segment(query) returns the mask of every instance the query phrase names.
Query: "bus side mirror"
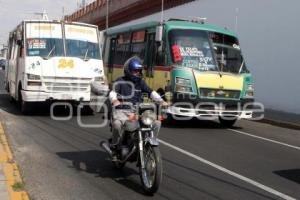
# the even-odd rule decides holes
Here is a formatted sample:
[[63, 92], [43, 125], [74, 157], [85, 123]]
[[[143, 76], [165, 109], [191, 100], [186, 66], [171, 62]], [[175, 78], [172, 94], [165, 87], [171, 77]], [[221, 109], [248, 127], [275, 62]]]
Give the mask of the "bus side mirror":
[[23, 44], [22, 40], [17, 40], [17, 45], [22, 46], [22, 42]]
[[163, 33], [163, 27], [164, 26], [160, 25], [156, 27], [156, 30], [155, 41], [160, 43], [161, 41], [162, 43]]
[[22, 40], [23, 42], [22, 37], [22, 35], [20, 31], [17, 31], [16, 34], [16, 41], [17, 45], [21, 46], [22, 44]]

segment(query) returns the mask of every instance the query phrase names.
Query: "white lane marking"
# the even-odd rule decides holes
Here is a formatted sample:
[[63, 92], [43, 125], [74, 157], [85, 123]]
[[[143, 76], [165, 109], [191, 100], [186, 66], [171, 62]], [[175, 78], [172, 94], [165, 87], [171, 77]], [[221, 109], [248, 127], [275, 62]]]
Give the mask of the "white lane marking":
[[237, 133], [238, 133], [252, 137], [267, 141], [278, 144], [288, 147], [293, 148], [299, 150], [300, 150], [300, 147], [292, 145], [285, 143], [270, 139], [254, 135], [244, 132], [232, 129], [226, 129]]
[[191, 153], [173, 145], [164, 141], [160, 140], [159, 139], [160, 143], [161, 143], [188, 156], [193, 158], [212, 167], [223, 172], [232, 176], [243, 181], [248, 183], [265, 191], [275, 195], [282, 198], [282, 199], [289, 200], [295, 200], [297, 199], [290, 196], [289, 196], [273, 189], [260, 183], [241, 175], [227, 169], [223, 167], [211, 162]]

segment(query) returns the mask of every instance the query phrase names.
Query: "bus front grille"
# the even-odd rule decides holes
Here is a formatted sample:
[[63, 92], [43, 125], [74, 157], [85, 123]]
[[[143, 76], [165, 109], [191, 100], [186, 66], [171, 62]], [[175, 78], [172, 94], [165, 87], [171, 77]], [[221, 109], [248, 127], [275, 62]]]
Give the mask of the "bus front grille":
[[90, 83], [92, 79], [88, 78], [77, 78], [69, 77], [71, 78], [65, 77], [43, 77], [43, 82], [47, 91], [52, 92], [82, 92], [90, 90]]
[[240, 93], [242, 93], [238, 90], [227, 90], [219, 89], [205, 88], [201, 88], [199, 89], [200, 93], [200, 97], [203, 98], [216, 98], [233, 99], [239, 99], [240, 97]]

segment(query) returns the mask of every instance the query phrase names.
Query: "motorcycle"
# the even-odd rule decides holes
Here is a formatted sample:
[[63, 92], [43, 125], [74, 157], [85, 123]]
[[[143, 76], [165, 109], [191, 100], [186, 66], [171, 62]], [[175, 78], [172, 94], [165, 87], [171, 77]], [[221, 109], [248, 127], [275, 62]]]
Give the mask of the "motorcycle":
[[[141, 104], [136, 106], [134, 114], [128, 116], [128, 120], [124, 123], [124, 133], [119, 143], [121, 147], [113, 150], [114, 147], [110, 138], [107, 143], [107, 141], [102, 141], [100, 144], [105, 151], [109, 154], [112, 161], [115, 167], [119, 169], [123, 168], [127, 162], [137, 162], [137, 167], [139, 167], [139, 173], [142, 185], [144, 190], [146, 194], [152, 195], [157, 191], [162, 180], [162, 173], [163, 169], [162, 164], [162, 160], [159, 148], [159, 142], [156, 136], [154, 135], [153, 124], [156, 119], [163, 120], [163, 117], [156, 114], [156, 108], [151, 104]], [[113, 154], [116, 155], [113, 160]]]

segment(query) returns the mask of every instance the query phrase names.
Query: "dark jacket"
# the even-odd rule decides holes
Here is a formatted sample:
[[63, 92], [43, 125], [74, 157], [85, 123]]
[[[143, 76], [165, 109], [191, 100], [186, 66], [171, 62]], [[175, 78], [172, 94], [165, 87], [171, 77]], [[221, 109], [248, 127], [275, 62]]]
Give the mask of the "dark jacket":
[[145, 96], [146, 94], [149, 98], [153, 90], [148, 87], [148, 86], [142, 79], [136, 82], [134, 82], [130, 79], [125, 76], [119, 78], [114, 81], [112, 90], [113, 89], [118, 95], [118, 99], [121, 101], [130, 102], [134, 104], [142, 103], [144, 94]]

